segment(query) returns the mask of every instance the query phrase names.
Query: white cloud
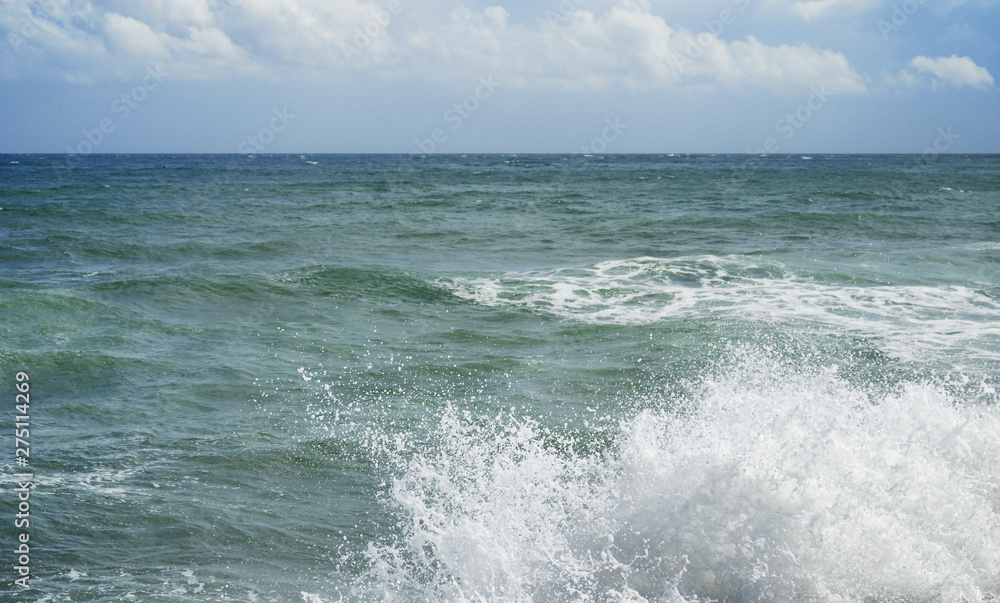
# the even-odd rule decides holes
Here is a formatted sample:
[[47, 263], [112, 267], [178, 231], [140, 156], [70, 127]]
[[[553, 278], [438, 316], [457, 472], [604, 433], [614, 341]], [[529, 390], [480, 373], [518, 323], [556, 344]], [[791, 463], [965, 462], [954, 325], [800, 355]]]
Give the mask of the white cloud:
[[117, 49], [126, 54], [139, 57], [164, 59], [170, 57], [170, 51], [165, 41], [170, 37], [166, 34], [154, 32], [148, 25], [133, 18], [114, 13], [105, 16], [105, 29], [108, 41]]
[[533, 27], [500, 23], [486, 15], [463, 9], [454, 10], [446, 24], [438, 28], [423, 28], [410, 39], [409, 48], [416, 53], [418, 64], [429, 73], [492, 73], [504, 82], [516, 86], [544, 86], [577, 89], [624, 85], [630, 88], [705, 86], [729, 88], [760, 86], [784, 91], [824, 85], [835, 93], [864, 92], [865, 84], [842, 54], [805, 45], [769, 46], [752, 37], [739, 41], [727, 42], [708, 32], [697, 33], [668, 25], [662, 17], [653, 14], [646, 3], [623, 1], [601, 15], [580, 9], [551, 24]]
[[980, 89], [988, 89], [994, 86], [994, 79], [986, 69], [977, 65], [972, 59], [966, 56], [960, 57], [953, 55], [949, 57], [932, 58], [924, 56], [918, 56], [910, 61], [910, 66], [917, 74], [904, 70], [904, 80], [912, 85], [919, 81], [918, 76], [922, 74], [930, 74], [932, 86], [936, 88], [943, 85], [951, 85], [957, 87], [967, 86]]
[[828, 50], [816, 50], [804, 45], [794, 47], [785, 45], [774, 47], [765, 45], [751, 37], [745, 42], [734, 42], [730, 45], [742, 66], [741, 75], [751, 81], [768, 82], [775, 86], [783, 84], [797, 84], [803, 86], [818, 86], [827, 85], [832, 93], [859, 93], [865, 91], [865, 85], [861, 77], [851, 68], [849, 63], [844, 55]]
[[807, 20], [833, 16], [841, 16], [857, 14], [874, 8], [879, 5], [879, 0], [797, 0], [791, 4], [792, 11], [799, 16]]
[[94, 79], [87, 68], [109, 57], [102, 38], [93, 34], [101, 19], [89, 3], [48, 1], [37, 3], [26, 1], [1, 0], [0, 9], [0, 44], [5, 44], [4, 52], [0, 53], [0, 68], [6, 77], [14, 79], [27, 76], [64, 79], [68, 81], [86, 83]]
[[947, 4], [944, 8], [945, 13], [955, 8], [968, 4], [972, 4], [981, 8], [987, 8], [1000, 2], [1000, 0], [949, 0]]
[[[239, 0], [221, 0], [217, 2], [212, 0], [145, 0], [138, 2], [131, 0], [105, 0], [100, 3], [107, 12], [124, 14], [147, 23], [155, 30], [169, 31], [189, 26], [210, 26], [215, 19], [215, 7], [221, 4], [239, 4]], [[67, 0], [53, 0], [57, 2], [64, 2]]]
[[[528, 86], [582, 90], [622, 86], [630, 88], [732, 88], [760, 87], [788, 91], [823, 85], [835, 93], [864, 92], [864, 82], [841, 53], [804, 44], [772, 46], [751, 37], [729, 42], [707, 32], [697, 33], [668, 24], [645, 0], [617, 0], [599, 12], [561, 9], [559, 20], [511, 24], [507, 10], [498, 4], [479, 11], [460, 6], [441, 11], [441, 0], [430, 3], [433, 8], [396, 0], [396, 12], [388, 14], [389, 0], [224, 0], [154, 0], [134, 4], [119, 0], [92, 3], [72, 0], [66, 15], [51, 19], [67, 39], [87, 40], [90, 45], [60, 43], [55, 35], [38, 36], [30, 43], [45, 50], [47, 62], [55, 55], [73, 52], [88, 65], [89, 74], [118, 73], [131, 61], [137, 69], [157, 60], [176, 78], [207, 78], [249, 73], [280, 75], [296, 69], [334, 75], [355, 69], [414, 74], [430, 79], [463, 81], [490, 73], [510, 87]], [[826, 4], [862, 3], [869, 0], [813, 0]]]
[[[391, 62], [392, 38], [398, 27], [398, 17], [387, 13], [388, 0], [368, 1], [348, 0], [229, 0], [237, 6], [219, 19], [227, 29], [240, 36], [263, 64], [279, 70], [299, 67], [314, 68], [341, 67], [351, 64], [358, 66]], [[345, 45], [357, 48], [358, 53], [344, 52]], [[411, 10], [410, 5], [399, 0], [403, 11]], [[383, 26], [379, 19], [389, 24]]]
[[172, 75], [190, 79], [212, 78], [224, 73], [259, 73], [261, 68], [247, 51], [234, 44], [227, 34], [215, 27], [188, 25], [181, 35], [174, 36], [161, 31], [154, 31], [149, 25], [133, 18], [110, 12], [105, 18], [105, 34], [110, 47], [120, 55], [142, 61], [146, 64], [153, 63], [163, 67]]

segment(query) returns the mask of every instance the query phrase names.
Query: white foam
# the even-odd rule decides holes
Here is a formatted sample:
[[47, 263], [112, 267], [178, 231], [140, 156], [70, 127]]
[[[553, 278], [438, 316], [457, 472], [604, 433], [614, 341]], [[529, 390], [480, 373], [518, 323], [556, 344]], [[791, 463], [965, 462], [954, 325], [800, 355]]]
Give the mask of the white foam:
[[977, 243], [973, 243], [966, 246], [966, 249], [973, 250], [1000, 250], [1000, 242], [979, 242]]
[[446, 601], [740, 601], [985, 600], [1000, 593], [1000, 407], [967, 405], [930, 384], [910, 383], [892, 396], [863, 391], [837, 378], [835, 367], [792, 370], [762, 354], [736, 353], [728, 371], [706, 381], [692, 403], [643, 412], [620, 424], [610, 453], [581, 455], [552, 444], [560, 439], [532, 421], [509, 417], [486, 422], [449, 410], [441, 420], [439, 448], [415, 453], [391, 493], [403, 517], [404, 538], [396, 545], [368, 549], [373, 565], [367, 599]]
[[982, 345], [977, 342], [1000, 339], [1000, 302], [975, 288], [963, 286], [897, 285], [850, 286], [819, 283], [796, 275], [781, 264], [735, 256], [705, 256], [668, 260], [648, 257], [602, 262], [591, 267], [505, 274], [490, 278], [458, 278], [439, 281], [458, 297], [486, 306], [519, 308], [574, 321], [595, 324], [651, 324], [668, 320], [711, 317], [805, 324], [810, 329], [879, 339], [884, 352], [908, 360], [955, 349], [972, 350], [990, 360], [1000, 359], [996, 345]]

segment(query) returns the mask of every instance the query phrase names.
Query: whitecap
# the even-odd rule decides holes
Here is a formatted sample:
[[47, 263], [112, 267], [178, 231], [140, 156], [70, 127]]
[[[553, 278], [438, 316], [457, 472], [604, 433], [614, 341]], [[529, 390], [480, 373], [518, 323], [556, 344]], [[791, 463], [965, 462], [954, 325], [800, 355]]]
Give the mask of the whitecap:
[[592, 324], [644, 325], [676, 320], [699, 320], [707, 317], [764, 321], [788, 325], [803, 324], [815, 332], [846, 334], [879, 340], [884, 351], [902, 359], [917, 359], [927, 354], [946, 354], [953, 349], [970, 349], [988, 359], [1000, 360], [1000, 350], [975, 342], [1000, 337], [1000, 302], [976, 287], [957, 285], [859, 285], [826, 284], [795, 273], [778, 262], [740, 256], [698, 256], [669, 259], [646, 257], [601, 262], [591, 266], [541, 271], [510, 272], [494, 276], [442, 279], [437, 282], [459, 298], [485, 306], [528, 310], [570, 321]]
[[868, 392], [838, 378], [836, 366], [790, 367], [764, 353], [736, 349], [689, 403], [674, 402], [636, 414], [609, 432], [616, 442], [609, 453], [585, 455], [532, 420], [510, 416], [483, 422], [450, 410], [441, 418], [438, 447], [415, 451], [392, 486], [392, 499], [402, 516], [400, 541], [370, 548], [371, 576], [383, 600], [483, 601], [739, 601], [984, 600], [1000, 593], [1000, 407], [968, 405], [929, 383], [909, 383], [893, 394]]

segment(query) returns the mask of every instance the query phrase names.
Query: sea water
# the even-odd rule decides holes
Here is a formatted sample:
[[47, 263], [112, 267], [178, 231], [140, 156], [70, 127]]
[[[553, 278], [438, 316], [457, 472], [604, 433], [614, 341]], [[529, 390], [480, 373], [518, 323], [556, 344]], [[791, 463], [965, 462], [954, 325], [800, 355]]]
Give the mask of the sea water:
[[[0, 513], [4, 600], [51, 601], [983, 601], [1000, 594], [1000, 156], [447, 155], [111, 156], [0, 155], [0, 370], [7, 385]], [[32, 472], [30, 589], [17, 587], [17, 474]], [[15, 465], [15, 374], [31, 377], [30, 463]]]

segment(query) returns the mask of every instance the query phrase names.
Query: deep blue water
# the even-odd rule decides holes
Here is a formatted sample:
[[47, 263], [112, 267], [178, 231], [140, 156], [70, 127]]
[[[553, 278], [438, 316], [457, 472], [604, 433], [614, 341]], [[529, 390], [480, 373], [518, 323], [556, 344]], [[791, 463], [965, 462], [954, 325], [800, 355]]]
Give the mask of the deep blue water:
[[[8, 389], [0, 518], [4, 600], [57, 601], [847, 601], [987, 600], [1000, 595], [1000, 164], [998, 156], [339, 156], [2, 156], [0, 160], [0, 371]], [[18, 370], [31, 376], [31, 590], [16, 587], [17, 504], [13, 401]]]

